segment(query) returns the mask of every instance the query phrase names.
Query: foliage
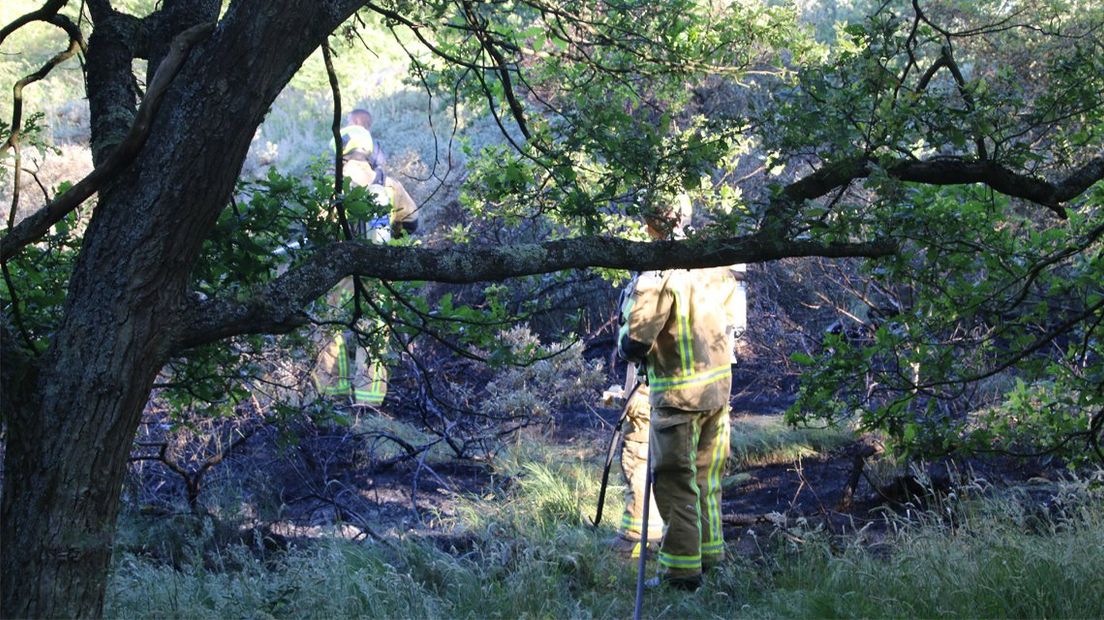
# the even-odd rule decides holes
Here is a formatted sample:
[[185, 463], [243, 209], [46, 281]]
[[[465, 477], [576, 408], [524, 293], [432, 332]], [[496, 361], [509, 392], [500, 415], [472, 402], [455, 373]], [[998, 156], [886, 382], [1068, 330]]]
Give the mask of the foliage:
[[[44, 352], [55, 326], [60, 319], [72, 265], [80, 248], [81, 238], [87, 225], [91, 209], [86, 207], [69, 212], [57, 222], [38, 242], [19, 256], [3, 264], [3, 279], [0, 283], [0, 307], [18, 334], [20, 347], [33, 352]], [[22, 155], [41, 154], [56, 150], [44, 134], [43, 114], [35, 112], [25, 117], [19, 130]], [[16, 175], [9, 166], [18, 161], [11, 150], [2, 154], [4, 165], [0, 167], [0, 183], [7, 187]], [[4, 221], [8, 226], [20, 215], [18, 202], [14, 199]], [[47, 197], [55, 197], [65, 192], [72, 184], [67, 181], [48, 191], [42, 188]], [[0, 120], [0, 144], [8, 141], [12, 134], [12, 126]]]
[[[804, 256], [873, 257], [856, 292], [866, 326], [825, 337], [822, 349], [793, 356], [809, 372], [790, 416], [794, 422], [857, 416], [859, 429], [883, 431], [910, 455], [964, 448], [1023, 450], [1022, 435], [1077, 458], [1100, 451], [1103, 299], [1100, 258], [1104, 67], [1099, 37], [1104, 8], [1081, 0], [879, 3], [868, 21], [843, 24], [820, 46], [793, 6], [772, 2], [585, 3], [572, 0], [525, 0], [510, 3], [418, 2], [287, 4], [269, 13], [251, 3], [156, 3], [47, 3], [35, 21], [89, 33], [87, 95], [98, 160], [127, 156], [96, 189], [100, 200], [86, 230], [77, 217], [17, 228], [18, 201], [13, 201], [5, 241], [3, 316], [5, 398], [26, 377], [39, 377], [15, 403], [4, 500], [4, 543], [27, 532], [28, 546], [5, 554], [5, 607], [56, 616], [97, 613], [119, 476], [154, 370], [163, 365], [163, 400], [183, 412], [229, 414], [272, 369], [268, 355], [291, 355], [302, 343], [272, 337], [308, 326], [353, 331], [375, 357], [405, 356], [423, 377], [432, 372], [411, 351], [440, 346], [460, 356], [516, 364], [516, 352], [499, 341], [503, 328], [534, 308], [497, 283], [459, 294], [363, 278], [367, 274], [463, 281], [592, 265], [679, 268]], [[316, 173], [271, 174], [230, 200], [248, 143], [274, 99], [312, 49], [332, 43], [340, 58], [362, 34], [386, 34], [388, 62], [405, 53], [412, 82], [425, 89], [429, 123], [440, 100], [452, 105], [451, 131], [478, 117], [499, 126], [503, 142], [470, 144], [458, 201], [467, 214], [427, 253], [409, 239], [383, 250], [353, 243], [356, 223], [385, 209]], [[596, 583], [594, 566], [548, 545], [524, 551], [495, 546], [509, 609], [535, 615], [573, 614], [555, 574], [571, 574], [567, 590]], [[118, 142], [134, 119], [146, 58], [158, 58], [168, 32], [197, 36], [151, 123], [145, 143]], [[684, 192], [701, 205], [689, 240], [644, 248], [634, 220]], [[500, 373], [490, 404], [512, 414], [539, 404], [514, 398], [541, 378], [534, 372]], [[411, 404], [460, 457], [472, 454], [446, 434], [457, 426], [425, 382]], [[538, 524], [573, 541], [587, 536], [555, 525], [572, 514], [571, 493], [558, 492], [542, 507]], [[90, 585], [53, 607], [62, 594], [10, 586], [45, 574]], [[9, 82], [37, 66], [43, 51], [30, 28], [15, 28], [32, 61], [1, 73]], [[349, 298], [315, 301], [339, 275], [360, 274]], [[507, 270], [494, 246], [518, 232], [544, 246], [513, 246]], [[296, 117], [323, 128], [312, 93]], [[323, 83], [315, 61], [296, 79], [307, 90]], [[86, 565], [41, 550], [45, 547], [77, 548]], [[552, 486], [557, 476], [531, 468], [526, 475]], [[581, 248], [568, 262], [556, 251]]]
[[[503, 286], [488, 286], [475, 299], [476, 306], [454, 302], [450, 292], [431, 300], [421, 293], [420, 283], [391, 283], [361, 279], [354, 297], [336, 290], [310, 307], [310, 320], [318, 326], [309, 334], [277, 338], [262, 336], [238, 337], [229, 348], [223, 344], [196, 348], [169, 363], [162, 398], [179, 412], [205, 408], [226, 413], [269, 375], [279, 357], [297, 359], [307, 369], [326, 333], [342, 326], [353, 331], [370, 354], [394, 363], [397, 357], [388, 343], [392, 338], [409, 346], [421, 338], [448, 343], [454, 351], [498, 365], [530, 366], [537, 356], [544, 358], [560, 353], [542, 351], [533, 341], [511, 349], [511, 339], [502, 340], [498, 330], [515, 318], [502, 300]], [[333, 179], [316, 167], [305, 179], [269, 170], [267, 177], [241, 185], [239, 196], [220, 218], [194, 274], [196, 294], [203, 296], [232, 295], [246, 298], [256, 288], [272, 281], [312, 252], [343, 237], [331, 195]], [[347, 179], [340, 206], [353, 226], [387, 215], [387, 209], [375, 203], [364, 188], [349, 186]], [[522, 392], [518, 386], [500, 384], [497, 399], [515, 398]], [[561, 369], [562, 364], [537, 360], [536, 369]], [[563, 364], [580, 363], [577, 346], [571, 349], [577, 353]], [[310, 399], [301, 395], [293, 400], [303, 404]], [[541, 411], [526, 411], [525, 416], [541, 416]], [[570, 375], [584, 381], [582, 371]]]
[[[1041, 6], [1029, 18], [1051, 24], [1073, 43], [1069, 54], [1059, 52], [1051, 38], [1031, 35], [1013, 40], [1008, 31], [996, 28], [952, 35], [928, 22], [910, 22], [886, 10], [865, 23], [849, 25], [831, 63], [802, 72], [800, 86], [765, 113], [784, 120], [767, 144], [786, 153], [810, 143], [827, 165], [871, 156], [878, 162], [862, 191], [840, 192], [836, 210], [809, 209], [801, 230], [813, 237], [849, 238], [868, 230], [890, 231], [902, 246], [895, 258], [864, 267], [869, 284], [856, 294], [870, 318], [854, 331], [826, 335], [819, 355], [796, 354], [793, 360], [806, 367], [806, 380], [790, 413], [791, 421], [857, 416], [861, 429], [887, 431], [903, 452], [937, 454], [962, 449], [1029, 451], [1053, 449], [1073, 458], [1104, 457], [1099, 448], [1104, 358], [1100, 354], [1104, 273], [1100, 261], [1104, 191], [1098, 183], [1069, 204], [1063, 219], [1040, 217], [1038, 208], [978, 186], [915, 185], [894, 179], [892, 168], [937, 153], [950, 159], [964, 152], [1037, 175], [1061, 165], [1072, 150], [1099, 149], [1104, 110], [1099, 101], [1101, 57], [1088, 53], [1083, 32], [1100, 18], [1099, 10], [1076, 16], [1060, 15], [1058, 6]], [[924, 52], [940, 67], [966, 67], [964, 78], [939, 82], [940, 71], [920, 74]], [[968, 10], [941, 14], [947, 28], [977, 22], [978, 16]], [[1026, 75], [1007, 60], [1028, 54], [1038, 59]], [[981, 54], [989, 45], [1001, 47], [997, 54]], [[1050, 155], [1040, 156], [1038, 144], [1047, 143]]]
[[889, 430], [905, 451], [939, 453], [961, 448], [1026, 451], [1059, 447], [1065, 456], [1091, 457], [1097, 440], [1104, 358], [1100, 351], [1103, 271], [1100, 259], [1101, 188], [1087, 193], [1084, 206], [1060, 226], [1042, 227], [1035, 219], [1020, 215], [1010, 202], [977, 189], [912, 189], [923, 215], [896, 218], [900, 237], [915, 240], [914, 250], [868, 271], [880, 293], [869, 300], [873, 310], [883, 312], [859, 338], [828, 334], [819, 357], [795, 356], [810, 371], [790, 414], [795, 421], [815, 413], [837, 418], [858, 414], [861, 428]]
[[[523, 90], [526, 98], [510, 102], [501, 82], [459, 66], [446, 67], [435, 76], [440, 85], [464, 100], [488, 100], [495, 118], [513, 117], [524, 132], [525, 142], [482, 153], [481, 162], [474, 164], [466, 200], [478, 214], [488, 210], [503, 218], [531, 217], [535, 212], [550, 218], [555, 223], [590, 232], [620, 230], [617, 212], [633, 215], [684, 190], [698, 190], [737, 136], [722, 120], [691, 114], [693, 87], [712, 71], [736, 75], [756, 62], [769, 67], [783, 45], [797, 57], [810, 51], [789, 10], [734, 4], [719, 12], [698, 2], [681, 2], [661, 8], [644, 5], [625, 6], [615, 10], [577, 13], [594, 32], [578, 32], [524, 4], [509, 17], [488, 11], [482, 18], [491, 21], [496, 35], [522, 41], [529, 55]], [[457, 39], [446, 38], [441, 47], [452, 56], [480, 56], [477, 40], [456, 29]], [[591, 39], [604, 43], [593, 47]]]
[[[357, 94], [362, 67], [396, 67], [403, 55], [425, 86], [457, 104], [487, 107], [500, 126], [510, 117], [520, 131], [506, 131], [507, 144], [470, 150], [469, 178], [461, 198], [470, 218], [500, 231], [527, 226], [537, 235], [570, 236], [580, 231], [641, 235], [629, 217], [684, 190], [700, 201], [708, 233], [741, 230], [756, 219], [759, 207], [715, 176], [753, 151], [767, 154], [767, 168], [784, 169], [787, 156], [815, 156], [825, 168], [854, 157], [874, 157], [888, 170], [871, 175], [866, 187], [831, 210], [813, 206], [795, 223], [799, 235], [842, 241], [889, 230], [906, 243], [899, 260], [868, 267], [871, 282], [895, 293], [870, 303], [894, 306], [863, 348], [829, 338], [822, 359], [794, 359], [812, 370], [791, 418], [849, 416], [861, 407], [863, 428], [889, 431], [905, 450], [943, 451], [964, 446], [1008, 448], [1017, 441], [1012, 425], [1052, 445], [1086, 429], [1099, 399], [1093, 319], [1099, 191], [1084, 195], [1065, 228], [1039, 222], [1020, 204], [975, 188], [912, 188], [887, 174], [895, 159], [983, 148], [987, 156], [1016, 168], [1046, 169], [1099, 142], [1100, 58], [1083, 32], [1097, 13], [1063, 17], [1060, 5], [1038, 7], [1029, 17], [1049, 24], [1074, 46], [1067, 51], [1039, 32], [1019, 39], [999, 28], [949, 35], [951, 26], [976, 24], [985, 13], [981, 8], [936, 7], [910, 21], [900, 11], [880, 10], [865, 22], [842, 23], [830, 49], [810, 42], [791, 8], [737, 4], [722, 12], [690, 1], [661, 10], [643, 5], [587, 15], [591, 35], [565, 28], [534, 5], [520, 4], [515, 12], [450, 13], [444, 3], [426, 3], [380, 21], [370, 11], [345, 27], [335, 42], [339, 73]], [[244, 297], [315, 248], [342, 237], [321, 163], [301, 179], [275, 173], [243, 186], [214, 229], [194, 278], [198, 295]], [[506, 315], [502, 305], [454, 306], [446, 294], [433, 309], [415, 294], [395, 300], [396, 288], [371, 285], [349, 313], [320, 303], [313, 308], [318, 321], [351, 324], [377, 315], [389, 319], [390, 331], [410, 339], [427, 330], [460, 346], [489, 347]], [[1031, 392], [1039, 380], [1060, 374], [1054, 393], [1067, 396], [1033, 411], [1060, 411], [1033, 425], [999, 407], [1000, 394], [962, 400], [960, 390], [986, 361], [998, 366], [1037, 338], [1048, 308], [1070, 296], [1081, 299], [1066, 314], [1085, 314], [1062, 341], [1082, 341], [1050, 366], [1041, 351], [1008, 365], [1020, 375], [1018, 393]], [[207, 402], [226, 412], [245, 395], [239, 378], [264, 375], [263, 356], [284, 354], [304, 342], [246, 338], [231, 347], [210, 346], [170, 363], [168, 401], [187, 408]], [[54, 263], [26, 255], [12, 263], [13, 281], [30, 283], [24, 302], [28, 336], [44, 330], [58, 310], [63, 281], [37, 284], [46, 271], [64, 279], [64, 252], [47, 251]], [[767, 95], [750, 98], [752, 118], [716, 107], [709, 116], [696, 112], [695, 96], [719, 77], [729, 79], [770, 66], [753, 86]], [[471, 28], [524, 43], [517, 58], [528, 71], [515, 93], [494, 70], [496, 49]], [[417, 38], [405, 26], [432, 17], [451, 20], [434, 45], [438, 61], [411, 51]], [[346, 188], [343, 202], [350, 218], [363, 219], [379, 214], [356, 188]], [[296, 78], [296, 89], [322, 89], [325, 75], [316, 58]], [[941, 59], [967, 67], [965, 81], [922, 68]], [[1031, 280], [1021, 299], [1005, 298], [1006, 310], [993, 298], [1018, 278]], [[1039, 57], [1028, 79], [1006, 68], [1026, 53]], [[361, 339], [378, 354], [385, 352], [388, 333], [367, 329]], [[479, 58], [487, 63], [483, 73], [439, 58]], [[361, 50], [367, 41], [385, 54], [368, 64]], [[614, 40], [613, 32], [631, 39], [589, 48], [591, 39]], [[953, 340], [963, 330], [988, 330], [987, 335]], [[1041, 160], [1034, 146], [1044, 139], [1052, 156]], [[1017, 271], [1004, 264], [1011, 255], [1027, 263]], [[922, 367], [923, 382], [901, 370]], [[975, 238], [946, 242], [968, 229]], [[1012, 395], [1010, 408], [1030, 397]], [[994, 328], [994, 311], [1007, 323]], [[1007, 325], [1009, 312], [1024, 324]], [[981, 418], [967, 412], [988, 406]]]

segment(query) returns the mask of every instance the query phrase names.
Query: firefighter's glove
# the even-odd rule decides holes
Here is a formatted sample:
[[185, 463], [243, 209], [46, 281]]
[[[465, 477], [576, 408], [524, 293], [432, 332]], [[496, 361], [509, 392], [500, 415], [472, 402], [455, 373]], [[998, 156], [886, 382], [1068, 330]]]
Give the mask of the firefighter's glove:
[[601, 399], [601, 405], [607, 407], [620, 406], [624, 404], [626, 396], [623, 386], [617, 385], [612, 385], [603, 392]]

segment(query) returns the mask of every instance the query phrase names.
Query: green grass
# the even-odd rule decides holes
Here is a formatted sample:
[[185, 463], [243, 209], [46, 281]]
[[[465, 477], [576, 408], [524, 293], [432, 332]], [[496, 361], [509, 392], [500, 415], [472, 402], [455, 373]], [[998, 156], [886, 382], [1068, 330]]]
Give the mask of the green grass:
[[[117, 618], [333, 618], [624, 618], [632, 614], [636, 567], [610, 554], [603, 543], [613, 534], [612, 524], [596, 530], [586, 523], [596, 501], [599, 471], [594, 455], [527, 441], [501, 459], [498, 491], [469, 499], [450, 525], [454, 543], [451, 554], [412, 537], [392, 546], [327, 539], [285, 552], [253, 553], [234, 547], [180, 561], [175, 569], [129, 553], [117, 556], [109, 590], [107, 616]], [[930, 512], [895, 518], [888, 534], [860, 542], [832, 539], [816, 528], [760, 537], [761, 557], [734, 557], [709, 576], [706, 588], [697, 593], [649, 592], [643, 605], [648, 618], [811, 617], [1032, 617], [1079, 618], [1104, 616], [1104, 598], [1100, 597], [1100, 549], [1104, 547], [1104, 494], [1098, 481], [1052, 485], [1052, 511], [1036, 514], [1014, 495], [983, 499], [964, 493]], [[618, 509], [616, 488], [606, 508]]]
[[1098, 490], [1084, 493], [1084, 506], [1060, 519], [1044, 519], [1032, 525], [1014, 500], [988, 500], [967, 503], [952, 510], [961, 521], [955, 530], [934, 521], [906, 528], [890, 542], [889, 557], [879, 557], [856, 545], [833, 555], [823, 543], [781, 558], [778, 569], [766, 578], [762, 604], [788, 617], [943, 617], [1024, 618], [1047, 617], [1072, 618], [1102, 617], [1104, 600], [1098, 595], [1101, 583], [1099, 550], [1104, 542], [1104, 503]]
[[731, 430], [732, 460], [737, 469], [772, 464], [791, 462], [800, 457], [812, 456], [844, 445], [855, 438], [851, 429], [839, 426], [820, 428], [794, 428], [785, 424], [780, 416], [740, 416], [733, 421]]

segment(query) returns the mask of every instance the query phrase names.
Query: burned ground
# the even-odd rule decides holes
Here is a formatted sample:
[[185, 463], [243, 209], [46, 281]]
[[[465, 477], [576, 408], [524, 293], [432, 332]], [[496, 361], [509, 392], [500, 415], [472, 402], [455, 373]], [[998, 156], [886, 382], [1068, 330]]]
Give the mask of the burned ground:
[[[235, 444], [225, 441], [205, 457], [200, 446], [177, 451], [176, 470], [165, 459], [147, 458], [135, 461], [128, 490], [130, 516], [166, 528], [187, 511], [185, 474], [190, 473], [200, 492], [191, 512], [211, 515], [226, 527], [228, 537], [259, 540], [276, 547], [335, 534], [348, 538], [388, 540], [420, 538], [448, 552], [463, 552], [473, 543], [468, 535], [454, 531], [464, 502], [472, 497], [491, 502], [507, 499], [520, 475], [497, 466], [494, 452], [456, 458], [445, 446], [446, 439], [428, 434], [424, 440], [404, 438], [387, 426], [390, 422], [419, 426], [425, 412], [410, 404], [415, 399], [394, 399], [406, 405], [385, 410], [359, 409], [344, 418], [304, 419], [280, 428], [257, 419], [248, 430], [220, 430], [225, 437], [246, 437]], [[794, 457], [751, 465], [729, 462], [722, 507], [726, 538], [735, 552], [751, 556], [764, 552], [763, 541], [784, 539], [814, 528], [840, 538], [876, 544], [890, 527], [893, 517], [923, 507], [968, 484], [976, 493], [979, 479], [989, 491], [1032, 479], [1060, 477], [1062, 464], [1004, 457], [974, 458], [888, 467], [876, 440], [851, 437], [826, 449], [799, 451]], [[618, 410], [585, 404], [564, 409], [516, 433], [501, 437], [502, 442], [541, 441], [593, 464], [597, 480]], [[732, 414], [736, 425], [750, 421], [776, 422], [789, 402], [785, 394], [736, 389]], [[616, 490], [606, 498], [606, 523], [614, 522], [622, 506]], [[135, 548], [123, 539], [121, 547], [155, 556], [172, 556], [172, 549]], [[619, 469], [615, 461], [610, 483], [619, 485]], [[1043, 493], [1036, 501], [1044, 510], [1047, 499]], [[144, 445], [159, 445], [147, 435]]]

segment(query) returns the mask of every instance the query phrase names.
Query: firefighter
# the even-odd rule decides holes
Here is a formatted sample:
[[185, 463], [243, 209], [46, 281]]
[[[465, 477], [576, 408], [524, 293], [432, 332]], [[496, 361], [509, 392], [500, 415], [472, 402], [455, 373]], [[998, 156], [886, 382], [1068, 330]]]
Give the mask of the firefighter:
[[[373, 243], [386, 243], [418, 230], [418, 214], [416, 205], [399, 183], [383, 172], [384, 156], [371, 135], [372, 115], [365, 109], [355, 109], [348, 114], [348, 123], [341, 131], [343, 169], [352, 186], [365, 188], [376, 203], [388, 207], [389, 215], [357, 226]], [[387, 367], [379, 358], [369, 361], [368, 350], [357, 345], [356, 334], [349, 330], [335, 335], [318, 356], [312, 378], [320, 395], [346, 400], [356, 405], [382, 405], [387, 392]], [[337, 308], [350, 306], [354, 293], [353, 278], [344, 278], [327, 297], [330, 305]], [[386, 339], [386, 325], [381, 317], [376, 317], [373, 331]]]
[[[703, 570], [717, 565], [725, 556], [721, 519], [721, 480], [729, 449], [729, 402], [734, 325], [740, 324], [737, 285], [729, 268], [643, 272], [635, 280], [622, 306], [622, 325], [618, 339], [618, 352], [624, 359], [646, 365], [650, 395], [650, 442], [654, 495], [659, 514], [666, 526], [658, 555], [659, 577], [650, 581], [693, 591], [701, 586]], [[681, 238], [692, 214], [689, 199], [681, 196], [670, 205], [646, 217], [648, 232], [655, 239]]]
[[[624, 434], [620, 457], [623, 480], [626, 486], [625, 506], [618, 529], [618, 535], [611, 544], [622, 555], [633, 558], [640, 557], [643, 520], [645, 479], [646, 475], [651, 409], [649, 403], [649, 391], [647, 385], [639, 385], [627, 404], [625, 420], [627, 427]], [[650, 493], [648, 533], [647, 538], [649, 545], [655, 545], [662, 539], [663, 523], [655, 502], [654, 493]]]
[[347, 123], [340, 131], [342, 146], [342, 156], [346, 174], [354, 185], [365, 186], [372, 184], [384, 185], [386, 176], [384, 168], [386, 159], [381, 148], [376, 144], [371, 132], [373, 118], [370, 112], [364, 109], [359, 108], [353, 110], [348, 114]]
[[385, 173], [386, 159], [381, 148], [374, 139], [371, 130], [373, 118], [370, 112], [360, 107], [349, 112], [346, 126], [341, 129], [343, 167], [351, 185], [360, 187], [379, 186], [385, 188], [388, 202], [392, 208], [390, 223], [390, 234], [393, 239], [417, 231], [418, 221], [418, 212], [416, 204], [400, 182]]

